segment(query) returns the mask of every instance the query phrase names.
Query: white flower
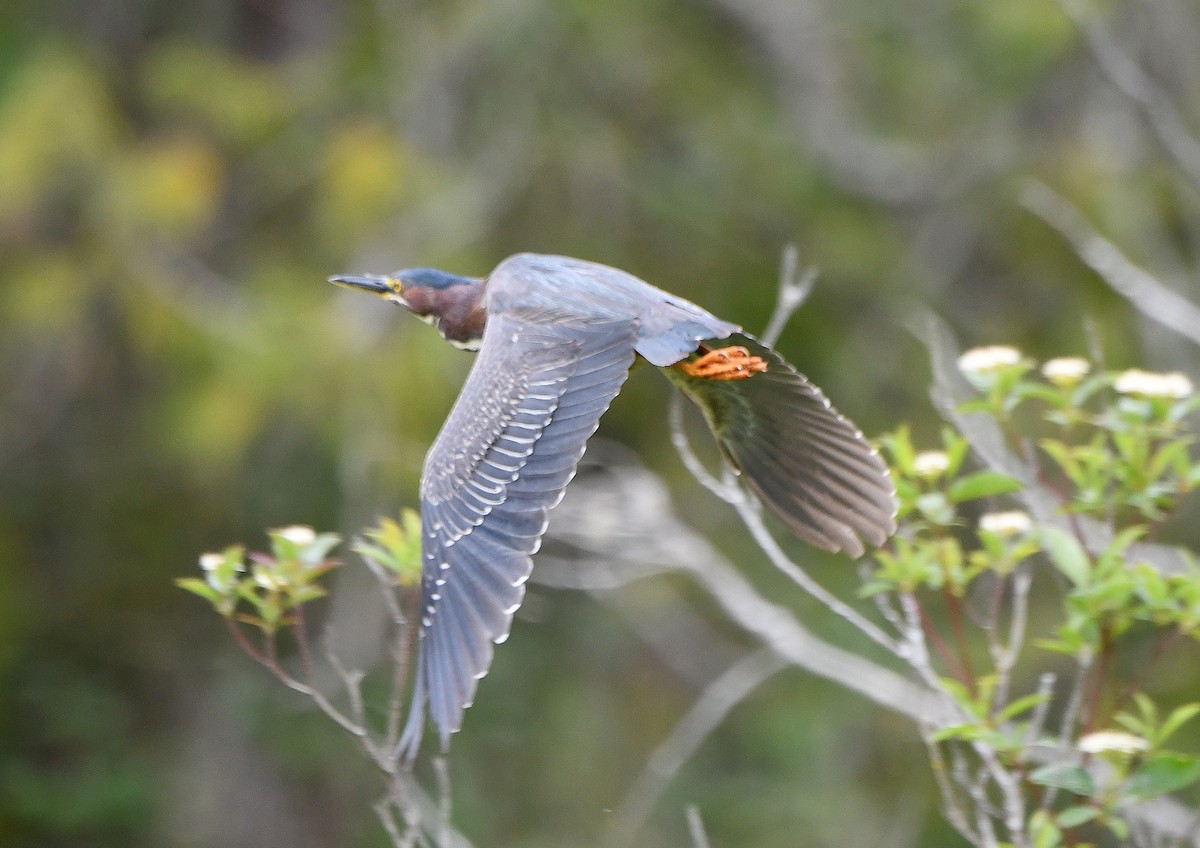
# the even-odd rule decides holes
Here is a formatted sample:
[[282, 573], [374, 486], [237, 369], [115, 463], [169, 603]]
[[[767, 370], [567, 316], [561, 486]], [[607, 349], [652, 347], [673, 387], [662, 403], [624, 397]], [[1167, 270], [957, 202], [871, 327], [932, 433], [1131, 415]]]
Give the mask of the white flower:
[[1112, 751], [1128, 754], [1133, 754], [1148, 749], [1149, 743], [1145, 738], [1121, 731], [1109, 731], [1105, 730], [1087, 734], [1080, 738], [1077, 744], [1078, 749], [1085, 753], [1100, 753]]
[[980, 517], [979, 526], [981, 530], [991, 532], [1005, 538], [1010, 538], [1026, 534], [1032, 529], [1032, 523], [1029, 515], [1022, 511], [1006, 511], [1000, 512], [986, 513]]
[[219, 568], [225, 562], [226, 558], [224, 554], [211, 552], [201, 555], [199, 562], [201, 569], [207, 572], [212, 572]]
[[256, 584], [269, 591], [282, 588], [283, 581], [263, 567], [256, 567], [253, 572], [253, 578]]
[[311, 544], [316, 538], [315, 532], [311, 527], [300, 525], [295, 525], [275, 530], [275, 534], [299, 546]]
[[1019, 364], [1021, 360], [1021, 352], [1012, 346], [986, 346], [971, 349], [964, 352], [958, 359], [958, 366], [967, 376], [992, 373]]
[[1118, 393], [1151, 398], [1168, 398], [1179, 399], [1189, 397], [1194, 391], [1193, 383], [1187, 376], [1179, 372], [1163, 373], [1150, 372], [1138, 369], [1129, 369], [1118, 376], [1113, 386]]
[[1090, 372], [1090, 363], [1085, 359], [1078, 357], [1062, 357], [1049, 360], [1042, 367], [1042, 374], [1052, 383], [1061, 387], [1068, 387], [1076, 384]]
[[928, 478], [934, 478], [945, 472], [949, 466], [949, 456], [945, 451], [935, 450], [921, 451], [914, 457], [913, 464], [914, 470], [917, 475]]

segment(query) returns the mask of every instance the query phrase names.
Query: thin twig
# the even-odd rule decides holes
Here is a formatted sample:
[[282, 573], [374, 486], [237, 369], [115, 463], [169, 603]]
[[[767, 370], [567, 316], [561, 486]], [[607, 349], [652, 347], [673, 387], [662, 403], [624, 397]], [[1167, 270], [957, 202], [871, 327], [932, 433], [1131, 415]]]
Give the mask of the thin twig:
[[406, 840], [402, 837], [393, 813], [393, 806], [390, 795], [376, 802], [373, 806], [376, 815], [390, 840], [394, 846], [402, 846], [406, 844]]
[[1000, 708], [1008, 702], [1012, 671], [1023, 646], [1028, 614], [1028, 597], [1032, 582], [1032, 575], [1027, 563], [1023, 563], [1017, 566], [1008, 582], [1012, 586], [1011, 596], [1009, 630], [1007, 644], [1002, 644], [994, 636], [993, 631], [989, 630], [989, 644], [992, 654], [997, 680], [993, 702], [995, 708]]
[[[793, 611], [764, 597], [740, 570], [674, 512], [666, 486], [656, 475], [632, 461], [606, 463], [604, 481], [593, 489], [586, 480], [578, 481], [559, 509], [580, 518], [566, 536], [575, 547], [595, 553], [595, 567], [601, 569], [602, 580], [574, 576], [571, 585], [603, 585], [608, 588], [625, 584], [620, 572], [628, 571], [640, 578], [669, 568], [690, 574], [730, 620], [797, 667], [830, 680], [895, 712], [937, 724], [951, 713], [943, 695], [879, 663], [821, 639], [798, 621]], [[618, 534], [614, 535], [608, 522], [598, 524], [584, 519], [597, 511], [602, 503], [617, 511]], [[560, 513], [558, 527], [564, 527], [564, 515]]]
[[308, 697], [329, 717], [345, 730], [358, 738], [363, 738], [366, 734], [366, 730], [339, 711], [319, 690], [294, 678], [283, 669], [276, 658], [274, 634], [269, 632], [264, 635], [265, 650], [259, 651], [252, 647], [233, 619], [227, 618], [227, 623], [231, 632], [241, 648], [253, 659], [265, 667], [281, 682], [289, 688]]
[[712, 475], [696, 455], [692, 449], [684, 427], [683, 414], [683, 401], [681, 393], [673, 393], [668, 410], [671, 441], [686, 468], [698, 482], [720, 499], [731, 504], [736, 504], [746, 499], [744, 491], [727, 479], [723, 481]]
[[904, 655], [906, 660], [926, 684], [938, 691], [942, 691], [942, 684], [930, 661], [924, 629], [922, 625], [923, 613], [914, 595], [910, 592], [900, 592], [899, 598], [905, 621], [905, 639], [907, 650]]
[[737, 661], [707, 687], [692, 707], [648, 758], [639, 775], [628, 790], [605, 840], [605, 845], [618, 848], [631, 845], [660, 798], [680, 770], [734, 707], [756, 690], [763, 682], [790, 665], [770, 648], [762, 648]]
[[776, 568], [812, 597], [820, 602], [836, 615], [849, 623], [874, 642], [898, 657], [902, 654], [900, 645], [877, 625], [853, 607], [843, 601], [810, 576], [807, 572], [787, 556], [766, 526], [759, 510], [748, 506], [749, 497], [743, 503], [737, 504], [737, 511], [759, 547], [770, 559]]
[[[365, 674], [359, 670], [347, 670], [333, 648], [332, 639], [325, 639], [325, 655], [332, 668], [341, 680], [350, 702], [350, 708], [353, 719], [360, 727], [366, 728], [365, 707], [361, 691], [361, 683]], [[385, 767], [385, 763], [379, 760], [375, 746], [367, 733], [363, 735], [363, 745], [384, 771], [390, 773], [391, 769]]]
[[794, 313], [808, 299], [819, 273], [813, 266], [800, 273], [798, 267], [798, 252], [795, 245], [789, 244], [784, 249], [782, 258], [776, 304], [767, 325], [761, 334], [760, 341], [769, 346], [774, 346]]
[[443, 845], [449, 843], [451, 831], [451, 812], [452, 798], [451, 783], [448, 763], [445, 757], [440, 755], [433, 757], [432, 762], [438, 787], [439, 807], [439, 817], [437, 830], [439, 843]]
[[969, 842], [974, 845], [979, 844], [980, 838], [971, 825], [954, 789], [939, 743], [932, 740], [930, 731], [921, 734], [927, 750], [929, 760], [942, 802], [943, 813], [952, 826]]
[[1024, 733], [1022, 741], [1023, 748], [1032, 745], [1041, 738], [1052, 700], [1051, 696], [1058, 677], [1053, 673], [1047, 672], [1040, 675], [1036, 692], [1040, 699], [1035, 706], [1029, 723]]
[[944, 591], [951, 627], [956, 649], [957, 663], [961, 673], [961, 680], [973, 694], [976, 689], [976, 682], [968, 650], [967, 640], [963, 616], [963, 609], [962, 600], [947, 586]]
[[299, 605], [294, 608], [291, 629], [301, 661], [305, 681], [311, 685], [315, 685], [315, 673], [314, 666], [309, 648], [303, 605]]
[[[1090, 651], [1086, 650], [1077, 657], [1077, 669], [1060, 724], [1059, 733], [1059, 745], [1065, 750], [1071, 750], [1075, 732], [1077, 728], [1085, 690], [1094, 659]], [[1049, 786], [1039, 807], [1043, 810], [1049, 810], [1057, 794], [1057, 788]]]
[[1112, 636], [1110, 628], [1106, 625], [1102, 624], [1100, 628], [1100, 646], [1096, 665], [1090, 677], [1090, 683], [1087, 700], [1087, 708], [1086, 717], [1083, 722], [1083, 733], [1089, 733], [1097, 729], [1097, 723], [1104, 691], [1104, 685], [1113, 657], [1115, 649], [1112, 643]]
[[404, 701], [413, 630], [404, 615], [394, 589], [395, 580], [391, 573], [369, 558], [363, 560], [375, 577], [382, 597], [391, 619], [392, 635], [390, 642], [393, 667], [387, 709], [385, 737], [385, 745], [389, 750], [396, 751], [404, 712]]
[[695, 805], [688, 805], [685, 809], [685, 816], [693, 848], [710, 848], [710, 844], [705, 831], [698, 807]]
[[981, 768], [979, 778], [970, 782], [967, 786], [968, 793], [972, 799], [973, 803], [979, 839], [978, 845], [982, 848], [998, 848], [998, 841], [992, 821], [992, 815], [986, 793], [986, 775]]
[[968, 669], [961, 665], [961, 661], [950, 648], [930, 619], [924, 608], [912, 593], [908, 593], [912, 603], [912, 608], [917, 613], [922, 633], [926, 640], [927, 644], [932, 644], [934, 651], [949, 670], [951, 675], [969, 691], [974, 691], [975, 682]]
[[1004, 802], [1004, 821], [1008, 832], [1009, 842], [1018, 848], [1027, 848], [1025, 801], [1019, 778], [999, 763], [995, 750], [989, 743], [978, 741], [971, 744], [982, 761], [991, 779], [999, 789]]

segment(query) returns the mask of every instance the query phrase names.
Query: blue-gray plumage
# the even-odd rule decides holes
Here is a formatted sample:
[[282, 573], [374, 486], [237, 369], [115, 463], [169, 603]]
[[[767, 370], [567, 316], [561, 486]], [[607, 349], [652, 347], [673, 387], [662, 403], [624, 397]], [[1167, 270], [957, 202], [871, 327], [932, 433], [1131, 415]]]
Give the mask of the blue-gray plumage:
[[[382, 276], [332, 277], [331, 282], [376, 293], [435, 325], [449, 342], [480, 351], [457, 401], [426, 458], [421, 482], [423, 573], [420, 637], [412, 706], [400, 744], [407, 759], [416, 755], [428, 710], [445, 750], [491, 661], [494, 644], [506, 639], [551, 510], [561, 498], [604, 411], [616, 397], [637, 355], [659, 367], [702, 409], [727, 459], [790, 530], [818, 547], [861, 556], [865, 541], [879, 545], [894, 531], [894, 493], [884, 465], [854, 426], [832, 408], [821, 392], [773, 351], [730, 324], [621, 270], [567, 257], [518, 254], [502, 262], [483, 280], [422, 268]], [[713, 340], [730, 340], [736, 345], [714, 350]]]

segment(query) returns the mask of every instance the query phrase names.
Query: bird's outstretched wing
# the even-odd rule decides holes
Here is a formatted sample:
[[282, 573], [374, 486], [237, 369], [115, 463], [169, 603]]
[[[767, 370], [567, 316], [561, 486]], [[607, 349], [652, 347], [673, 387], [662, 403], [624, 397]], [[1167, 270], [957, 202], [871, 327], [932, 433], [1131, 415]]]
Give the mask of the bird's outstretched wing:
[[545, 528], [547, 511], [558, 503], [601, 416], [620, 390], [634, 359], [636, 324], [633, 320], [600, 321], [569, 315], [538, 315], [503, 312], [489, 316], [480, 351], [456, 403], [426, 459], [422, 480], [423, 574], [421, 624], [412, 707], [399, 746], [406, 759], [414, 757], [423, 732], [426, 707], [446, 749], [492, 660], [493, 645], [506, 639]]
[[884, 464], [853, 424], [835, 410], [822, 392], [774, 351], [748, 335], [736, 333], [720, 341], [720, 345], [740, 345], [767, 361], [767, 370], [743, 380], [717, 381], [692, 377], [675, 368], [664, 369], [671, 380], [702, 409], [726, 457], [751, 488], [794, 534], [818, 547], [859, 557], [864, 551], [863, 541], [879, 546], [895, 531], [895, 491]]

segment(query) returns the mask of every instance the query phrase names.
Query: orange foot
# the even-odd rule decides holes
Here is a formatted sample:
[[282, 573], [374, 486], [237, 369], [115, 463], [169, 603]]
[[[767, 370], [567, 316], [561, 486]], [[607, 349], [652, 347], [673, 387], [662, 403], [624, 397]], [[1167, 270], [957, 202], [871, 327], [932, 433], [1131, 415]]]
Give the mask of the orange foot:
[[722, 381], [745, 379], [750, 377], [755, 373], [767, 371], [767, 363], [760, 357], [751, 355], [745, 347], [734, 346], [706, 352], [696, 360], [677, 363], [676, 366], [691, 377]]

